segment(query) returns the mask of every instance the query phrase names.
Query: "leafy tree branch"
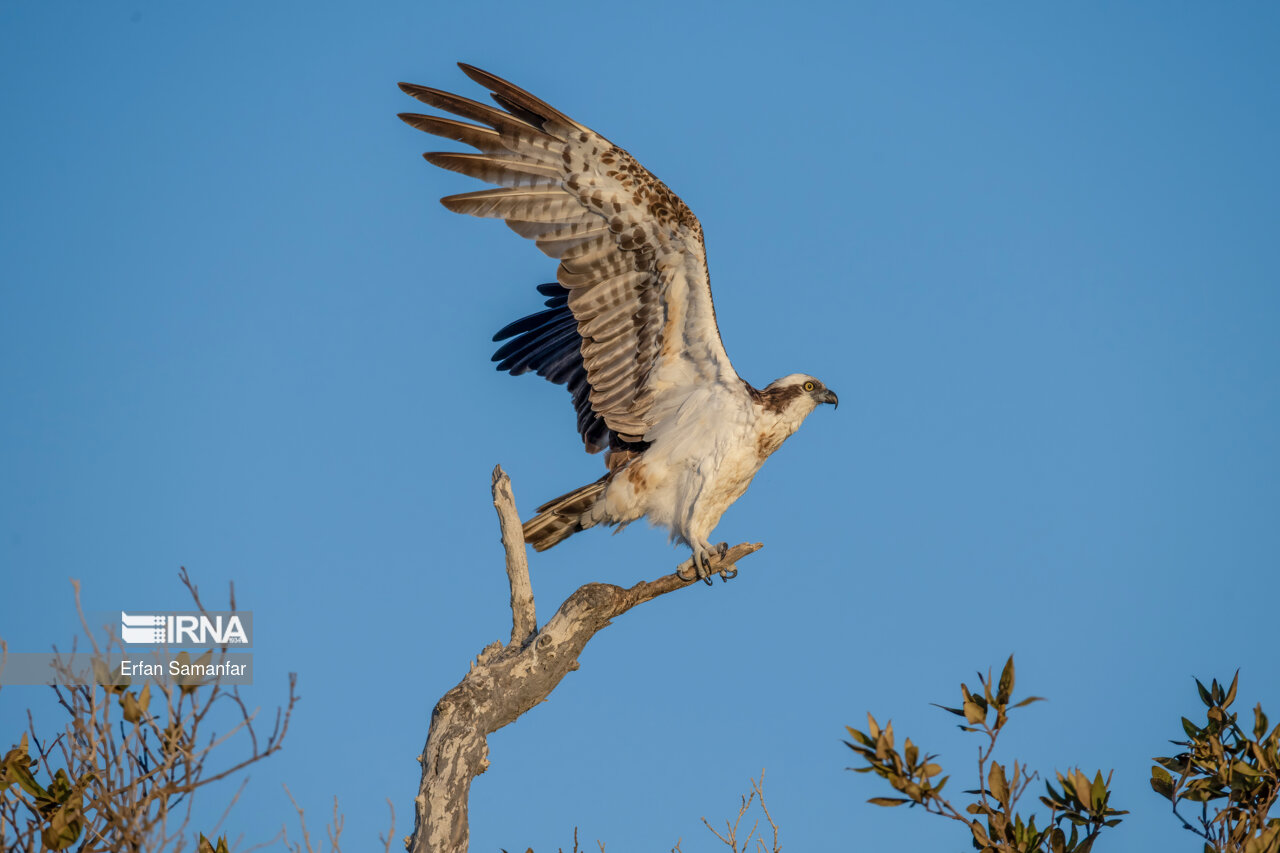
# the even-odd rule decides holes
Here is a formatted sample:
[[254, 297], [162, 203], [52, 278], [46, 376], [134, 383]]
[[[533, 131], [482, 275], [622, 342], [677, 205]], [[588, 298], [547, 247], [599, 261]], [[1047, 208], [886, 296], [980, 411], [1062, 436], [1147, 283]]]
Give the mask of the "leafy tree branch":
[[[1043, 700], [1035, 695], [1013, 703], [1015, 676], [1013, 657], [1008, 658], [998, 681], [979, 673], [980, 690], [974, 691], [961, 683], [961, 707], [936, 706], [964, 719], [961, 730], [984, 737], [977, 759], [977, 787], [963, 792], [976, 799], [960, 807], [942, 794], [951, 776], [946, 776], [936, 754], [926, 754], [908, 738], [898, 750], [891, 721], [881, 727], [869, 712], [867, 732], [847, 727], [852, 740], [844, 743], [865, 762], [865, 766], [849, 768], [861, 773], [872, 773], [884, 780], [901, 796], [879, 796], [868, 799], [871, 804], [888, 807], [907, 805], [966, 825], [975, 848], [987, 853], [1088, 853], [1101, 830], [1117, 825], [1123, 812], [1109, 807], [1111, 777], [1096, 773], [1092, 779], [1078, 769], [1056, 774], [1058, 786], [1045, 782], [1046, 794], [1038, 799], [1051, 810], [1048, 819], [1038, 828], [1035, 814], [1025, 819], [1017, 807], [1038, 774], [1015, 760], [1010, 766], [992, 757], [1012, 710]], [[1061, 827], [1064, 823], [1071, 827], [1069, 836]]]

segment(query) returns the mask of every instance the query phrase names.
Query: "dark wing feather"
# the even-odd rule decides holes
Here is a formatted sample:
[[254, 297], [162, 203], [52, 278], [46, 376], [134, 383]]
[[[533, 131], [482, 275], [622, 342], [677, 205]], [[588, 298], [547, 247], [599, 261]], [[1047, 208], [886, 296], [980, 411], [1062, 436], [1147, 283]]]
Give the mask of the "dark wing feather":
[[715, 322], [700, 223], [678, 197], [622, 149], [522, 89], [487, 72], [462, 64], [462, 71], [489, 90], [497, 108], [438, 90], [407, 84], [400, 87], [416, 99], [479, 125], [447, 118], [409, 114], [400, 117], [419, 130], [467, 144], [480, 153], [427, 153], [429, 162], [497, 184], [500, 188], [450, 196], [441, 201], [454, 212], [504, 219], [519, 235], [536, 240], [539, 250], [560, 260], [556, 285], [540, 285], [549, 309], [505, 327], [498, 339], [513, 338], [494, 355], [501, 370], [533, 371], [567, 385], [573, 397], [580, 432], [589, 450], [641, 441], [653, 426], [676, 411], [693, 391], [715, 381], [746, 395], [725, 353]]
[[[565, 296], [559, 300], [559, 305], [554, 305], [548, 300], [548, 310], [538, 312], [511, 323], [499, 330], [493, 337], [493, 341], [500, 341], [533, 329], [541, 327], [559, 318], [567, 315], [568, 319], [572, 321], [572, 314], [562, 307], [567, 304], [567, 290]], [[505, 348], [505, 346], [493, 356], [496, 361]]]
[[508, 341], [493, 354], [492, 361], [499, 362], [498, 369], [517, 375], [531, 370], [557, 384], [566, 384], [571, 394], [577, 418], [577, 426], [589, 452], [597, 452], [610, 446], [610, 431], [604, 421], [592, 408], [589, 396], [590, 388], [580, 348], [581, 338], [576, 331], [576, 322], [567, 304], [568, 291], [556, 283], [538, 285], [539, 292], [549, 297], [546, 301], [547, 309], [513, 322], [495, 334], [493, 341]]

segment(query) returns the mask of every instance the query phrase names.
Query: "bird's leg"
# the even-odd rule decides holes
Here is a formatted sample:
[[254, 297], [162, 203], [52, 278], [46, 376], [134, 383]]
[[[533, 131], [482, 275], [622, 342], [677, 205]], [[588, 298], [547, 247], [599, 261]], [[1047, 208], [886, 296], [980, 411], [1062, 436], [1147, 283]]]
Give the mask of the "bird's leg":
[[[691, 543], [692, 559], [696, 578], [710, 585], [711, 581], [711, 547], [708, 542], [701, 540]], [[692, 578], [685, 578], [692, 581]]]
[[709, 543], [701, 542], [694, 549], [694, 560], [698, 578], [708, 585], [712, 584], [711, 573], [711, 549]]
[[681, 580], [688, 582], [701, 579], [709, 583], [709, 570], [703, 567], [706, 559], [705, 550], [696, 543], [691, 543], [691, 554], [692, 572], [686, 575], [678, 566], [676, 573]]

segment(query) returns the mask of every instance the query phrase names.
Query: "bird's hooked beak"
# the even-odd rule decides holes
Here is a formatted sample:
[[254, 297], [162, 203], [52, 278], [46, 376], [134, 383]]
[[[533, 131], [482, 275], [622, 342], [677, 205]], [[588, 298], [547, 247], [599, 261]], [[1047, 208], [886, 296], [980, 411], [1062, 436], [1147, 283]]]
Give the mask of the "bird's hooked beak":
[[831, 404], [838, 409], [838, 397], [835, 392], [829, 389], [824, 389], [816, 398], [819, 403], [827, 403]]

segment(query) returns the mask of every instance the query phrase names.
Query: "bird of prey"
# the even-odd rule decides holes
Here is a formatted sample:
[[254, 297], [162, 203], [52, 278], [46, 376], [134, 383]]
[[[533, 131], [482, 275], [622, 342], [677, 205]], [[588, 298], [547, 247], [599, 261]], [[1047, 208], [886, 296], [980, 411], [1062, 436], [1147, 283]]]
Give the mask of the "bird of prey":
[[493, 337], [506, 341], [493, 356], [499, 370], [516, 375], [531, 371], [569, 389], [587, 452], [605, 451], [606, 473], [599, 479], [544, 504], [523, 527], [525, 540], [540, 552], [581, 530], [600, 525], [623, 526], [642, 517], [669, 530], [672, 540], [690, 546], [697, 575], [707, 581], [724, 552], [708, 539], [726, 509], [743, 494], [762, 464], [820, 403], [838, 404], [837, 395], [813, 376], [793, 372], [759, 390], [737, 375], [722, 344], [713, 307], [701, 225], [683, 201], [623, 149], [529, 93], [492, 74], [460, 62], [464, 73], [489, 90], [496, 107], [431, 88], [403, 83], [399, 87], [415, 99], [462, 119], [407, 113], [399, 117], [417, 129], [471, 146], [474, 152], [425, 153], [429, 163], [495, 184], [498, 188], [447, 196], [440, 201], [451, 211], [501, 220], [559, 263], [555, 282], [537, 286], [547, 308], [509, 324]]

